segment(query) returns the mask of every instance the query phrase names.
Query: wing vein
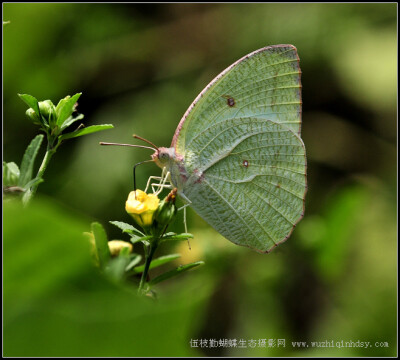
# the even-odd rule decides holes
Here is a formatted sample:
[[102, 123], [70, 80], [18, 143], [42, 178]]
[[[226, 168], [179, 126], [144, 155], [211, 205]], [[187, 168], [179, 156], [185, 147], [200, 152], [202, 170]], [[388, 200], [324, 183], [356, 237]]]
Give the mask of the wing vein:
[[[242, 222], [253, 236], [253, 237], [257, 238], [256, 234], [255, 234], [249, 226], [244, 220], [237, 212], [227, 200], [207, 181], [206, 180], [202, 180], [221, 198], [219, 199], [223, 200], [235, 214]], [[272, 237], [271, 240], [273, 241]]]

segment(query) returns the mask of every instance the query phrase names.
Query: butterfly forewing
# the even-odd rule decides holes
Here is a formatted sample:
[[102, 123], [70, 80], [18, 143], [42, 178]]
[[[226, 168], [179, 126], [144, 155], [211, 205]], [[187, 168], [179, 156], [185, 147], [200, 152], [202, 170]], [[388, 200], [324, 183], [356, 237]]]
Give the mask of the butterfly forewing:
[[217, 76], [197, 97], [183, 117], [179, 125], [172, 144], [181, 153], [188, 148], [193, 140], [201, 135], [202, 131], [212, 125], [225, 120], [240, 117], [256, 117], [274, 121], [284, 124], [296, 133], [300, 134], [301, 116], [301, 90], [299, 61], [296, 48], [291, 45], [278, 45], [260, 49], [240, 59]]

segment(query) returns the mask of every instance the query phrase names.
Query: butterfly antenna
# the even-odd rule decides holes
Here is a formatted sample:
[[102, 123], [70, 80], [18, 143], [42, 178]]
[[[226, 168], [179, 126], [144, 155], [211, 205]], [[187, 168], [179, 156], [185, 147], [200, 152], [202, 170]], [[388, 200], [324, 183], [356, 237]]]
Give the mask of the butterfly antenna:
[[156, 150], [158, 150], [158, 147], [154, 144], [148, 140], [141, 137], [135, 134], [132, 136], [137, 139], [141, 140], [149, 144]]
[[133, 147], [144, 148], [152, 150], [156, 150], [154, 148], [146, 146], [130, 144], [113, 143], [107, 142], [100, 142], [100, 145], [106, 145], [123, 146], [128, 146]]

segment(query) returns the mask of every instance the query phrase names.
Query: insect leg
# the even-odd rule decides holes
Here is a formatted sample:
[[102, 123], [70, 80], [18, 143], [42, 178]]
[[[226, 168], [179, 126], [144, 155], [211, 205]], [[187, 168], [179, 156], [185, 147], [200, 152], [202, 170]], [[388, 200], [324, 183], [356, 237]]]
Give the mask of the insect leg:
[[[186, 208], [192, 204], [192, 202], [182, 193], [179, 194], [182, 199], [183, 200], [187, 203], [186, 204], [179, 208], [178, 207], [178, 211], [183, 210], [184, 210], [183, 219], [185, 231], [186, 233], [188, 232], [187, 228], [186, 213]], [[191, 249], [190, 243], [188, 238], [188, 242], [189, 250]]]
[[144, 191], [145, 192], [147, 193], [147, 191], [150, 185], [150, 182], [153, 180], [161, 180], [162, 178], [158, 176], [150, 176], [147, 183], [146, 187]]
[[178, 211], [184, 209], [186, 207], [191, 205], [192, 204], [191, 200], [186, 197], [183, 193], [178, 193], [179, 195], [185, 203], [185, 205], [184, 205], [178, 209]]
[[[185, 233], [188, 233], [187, 227], [186, 214], [186, 207], [190, 205], [191, 204], [187, 204], [187, 205], [183, 207], [184, 213], [184, 223]], [[189, 238], [187, 239], [188, 243], [189, 250], [191, 250], [191, 248]]]
[[166, 184], [167, 181], [170, 182], [170, 173], [168, 170], [165, 175], [163, 179], [162, 178], [159, 184], [152, 184], [153, 191], [154, 191], [154, 187], [158, 187], [158, 189], [155, 193], [155, 195], [157, 195], [164, 189], [162, 188], [167, 188], [171, 189], [172, 187], [172, 185], [170, 184]]
[[192, 203], [188, 204], [190, 203], [183, 205], [182, 207], [178, 208], [178, 211], [183, 210], [184, 210], [184, 223], [185, 231], [187, 234], [187, 230], [186, 215], [186, 207], [190, 206], [191, 204]]
[[[164, 189], [173, 189], [174, 187], [172, 185], [168, 184], [152, 184], [153, 193], [156, 195], [157, 195]], [[156, 192], [155, 187], [158, 187], [158, 189]]]
[[[184, 212], [184, 223], [185, 233], [189, 232], [188, 231], [187, 228], [186, 213], [186, 207], [183, 208]], [[190, 245], [189, 246], [190, 248]]]

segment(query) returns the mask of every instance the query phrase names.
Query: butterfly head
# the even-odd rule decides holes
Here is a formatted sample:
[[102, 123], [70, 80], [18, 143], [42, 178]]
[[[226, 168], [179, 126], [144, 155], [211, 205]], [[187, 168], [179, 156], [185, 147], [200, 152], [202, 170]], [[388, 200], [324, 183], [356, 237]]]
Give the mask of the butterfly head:
[[159, 147], [152, 155], [152, 160], [161, 168], [167, 167], [171, 160], [175, 159], [175, 150], [173, 147], [169, 148], [163, 147]]

